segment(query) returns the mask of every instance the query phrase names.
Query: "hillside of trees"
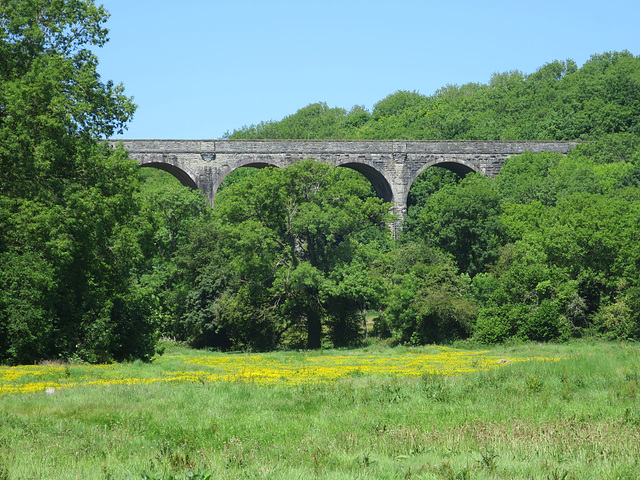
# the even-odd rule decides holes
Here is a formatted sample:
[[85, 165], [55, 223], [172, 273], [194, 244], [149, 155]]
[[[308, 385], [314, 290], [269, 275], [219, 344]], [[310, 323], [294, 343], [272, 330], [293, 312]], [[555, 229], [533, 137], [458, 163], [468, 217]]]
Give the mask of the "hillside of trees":
[[271, 121], [238, 129], [225, 137], [236, 139], [262, 138], [269, 139], [394, 139], [419, 140], [595, 140], [605, 135], [620, 132], [640, 134], [638, 68], [638, 58], [627, 51], [594, 55], [580, 68], [571, 60], [549, 62], [531, 74], [526, 75], [517, 70], [494, 74], [488, 84], [447, 85], [428, 97], [417, 92], [398, 91], [375, 104], [372, 113], [358, 104], [349, 110], [328, 107], [326, 103], [313, 103], [280, 121]]
[[399, 238], [391, 238], [389, 208], [359, 173], [306, 160], [286, 169], [239, 169], [225, 181], [212, 210], [201, 193], [184, 188], [166, 173], [138, 167], [122, 149], [109, 149], [102, 140], [125, 128], [136, 108], [121, 86], [101, 79], [93, 49], [107, 41], [106, 11], [89, 0], [58, 2], [38, 1], [0, 3], [0, 363], [13, 364], [55, 359], [102, 362], [152, 358], [159, 335], [205, 348], [262, 350], [354, 346], [374, 335], [394, 344], [448, 343], [466, 339], [477, 342], [560, 341], [586, 336], [640, 340], [640, 58], [626, 51], [595, 55], [580, 68], [572, 61], [554, 61], [527, 75], [517, 71], [493, 75], [488, 84], [448, 85], [430, 96], [400, 90], [377, 103], [371, 112], [358, 105], [347, 111], [318, 102], [283, 119], [241, 128], [227, 138], [585, 140], [569, 154], [530, 153], [510, 158], [496, 179], [472, 173], [463, 178], [435, 166], [422, 174], [411, 189], [409, 212]]

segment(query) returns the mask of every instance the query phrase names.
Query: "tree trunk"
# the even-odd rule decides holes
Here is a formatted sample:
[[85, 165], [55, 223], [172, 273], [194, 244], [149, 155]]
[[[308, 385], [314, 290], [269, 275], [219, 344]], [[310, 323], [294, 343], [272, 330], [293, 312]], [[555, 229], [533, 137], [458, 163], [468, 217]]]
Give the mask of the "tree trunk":
[[307, 333], [308, 331], [307, 348], [310, 349], [317, 349], [321, 348], [321, 342], [322, 330], [321, 317], [318, 311], [314, 308], [310, 308], [307, 312]]
[[366, 319], [367, 310], [366, 308], [362, 308], [361, 310], [362, 322], [364, 332], [364, 336], [365, 340], [368, 338], [367, 323], [367, 317]]

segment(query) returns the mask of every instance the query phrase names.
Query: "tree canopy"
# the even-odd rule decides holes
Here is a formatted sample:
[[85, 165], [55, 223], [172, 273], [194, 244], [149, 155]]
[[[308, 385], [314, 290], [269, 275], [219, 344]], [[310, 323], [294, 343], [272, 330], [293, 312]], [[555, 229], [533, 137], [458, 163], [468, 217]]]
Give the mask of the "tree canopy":
[[186, 189], [162, 173], [140, 168], [122, 148], [110, 148], [103, 139], [125, 129], [136, 108], [122, 86], [101, 79], [95, 52], [108, 38], [106, 9], [90, 0], [0, 0], [0, 363], [12, 364], [54, 359], [99, 362], [152, 358], [159, 334], [205, 348], [262, 350], [356, 345], [372, 334], [403, 344], [446, 343], [470, 338], [484, 343], [516, 339], [552, 342], [587, 335], [640, 340], [640, 59], [626, 51], [595, 55], [580, 68], [571, 60], [550, 62], [531, 74], [514, 71], [494, 74], [487, 84], [447, 85], [431, 95], [399, 90], [376, 103], [370, 113], [365, 107], [331, 108], [325, 103], [310, 104], [282, 120], [244, 127], [228, 134], [227, 138], [563, 140], [587, 140], [567, 155], [529, 152], [509, 159], [496, 179], [471, 174], [463, 178], [443, 169], [429, 169], [416, 180], [409, 197], [409, 211], [398, 239], [390, 234], [390, 205], [377, 198], [370, 183], [355, 171], [306, 160], [284, 169], [267, 168], [228, 176], [212, 210], [201, 192]]
[[[196, 309], [218, 305], [208, 316], [191, 311], [190, 315], [224, 330], [225, 334], [234, 336], [234, 343], [255, 345], [268, 337], [277, 343], [286, 335], [310, 348], [321, 347], [323, 325], [331, 330], [354, 328], [348, 325], [365, 304], [375, 301], [368, 275], [363, 276], [356, 267], [361, 261], [359, 235], [368, 230], [382, 229], [389, 236], [386, 224], [390, 221], [389, 206], [373, 195], [370, 184], [358, 174], [349, 170], [307, 160], [285, 169], [268, 168], [232, 184], [220, 193], [214, 213], [217, 231], [224, 232], [225, 239], [219, 241], [230, 259], [235, 283], [231, 286], [220, 278], [223, 272], [206, 270], [198, 280], [203, 287], [218, 286], [221, 290], [198, 294], [207, 295], [211, 303], [199, 304]], [[250, 318], [239, 318], [238, 304], [251, 305], [245, 312], [249, 316], [262, 315], [262, 321], [255, 322]], [[254, 323], [259, 324], [261, 329], [267, 328], [268, 321], [269, 335], [264, 330], [257, 336]], [[331, 333], [336, 344], [345, 340]]]
[[[527, 340], [547, 340], [599, 333], [613, 337], [638, 338], [638, 225], [637, 198], [640, 181], [640, 59], [627, 51], [594, 55], [580, 68], [571, 60], [549, 62], [530, 75], [515, 71], [494, 74], [487, 84], [448, 85], [429, 96], [401, 90], [376, 103], [371, 114], [357, 106], [359, 122], [349, 122], [347, 110], [331, 109], [325, 104], [311, 105], [279, 122], [244, 127], [229, 134], [228, 138], [295, 138], [296, 125], [312, 126], [311, 113], [324, 128], [302, 129], [306, 138], [470, 140], [587, 140], [566, 156], [552, 153], [525, 154], [509, 159], [496, 179], [471, 174], [463, 180], [445, 169], [428, 169], [415, 181], [409, 196], [409, 209], [395, 255], [407, 256], [401, 271], [379, 273], [386, 279], [386, 308], [377, 328], [401, 342], [441, 341], [467, 335], [486, 342], [501, 341], [514, 336]], [[424, 247], [424, 258], [413, 257], [408, 253]], [[450, 325], [438, 335], [437, 325]], [[457, 318], [453, 324], [447, 324], [444, 318]], [[448, 297], [446, 309], [439, 302]]]
[[122, 150], [112, 150], [97, 139], [122, 130], [133, 114], [135, 107], [119, 85], [102, 81], [96, 69], [98, 60], [89, 48], [105, 44], [107, 32], [103, 25], [107, 18], [105, 10], [90, 1], [13, 0], [0, 2], [0, 293], [0, 362], [25, 362], [57, 357], [68, 358], [75, 356], [93, 361], [152, 356], [155, 330], [151, 322], [150, 307], [130, 274], [139, 254], [133, 222], [138, 209], [134, 196], [138, 181], [137, 167]]
[[328, 107], [325, 103], [312, 104], [278, 122], [273, 121], [240, 128], [228, 134], [228, 138], [323, 138], [348, 139], [463, 140], [594, 140], [608, 134], [619, 133], [640, 134], [640, 120], [637, 114], [640, 104], [640, 58], [626, 51], [594, 55], [580, 68], [571, 60], [550, 62], [528, 75], [516, 70], [509, 72], [495, 73], [487, 84], [447, 85], [431, 95], [424, 95], [417, 92], [397, 91], [375, 104], [371, 113], [359, 106], [349, 110]]

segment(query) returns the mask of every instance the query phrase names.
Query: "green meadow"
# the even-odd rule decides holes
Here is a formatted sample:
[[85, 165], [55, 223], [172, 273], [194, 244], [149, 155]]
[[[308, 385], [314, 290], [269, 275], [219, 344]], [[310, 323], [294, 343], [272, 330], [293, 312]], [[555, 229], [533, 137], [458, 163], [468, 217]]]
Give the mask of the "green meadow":
[[28, 367], [3, 367], [0, 372], [0, 479], [202, 479], [206, 478], [377, 479], [637, 479], [640, 474], [640, 347], [636, 344], [583, 342], [561, 345], [526, 344], [486, 349], [429, 347], [393, 348], [378, 344], [355, 350], [223, 354], [192, 350], [173, 343], [164, 343], [165, 352], [151, 362], [96, 366], [51, 363]]

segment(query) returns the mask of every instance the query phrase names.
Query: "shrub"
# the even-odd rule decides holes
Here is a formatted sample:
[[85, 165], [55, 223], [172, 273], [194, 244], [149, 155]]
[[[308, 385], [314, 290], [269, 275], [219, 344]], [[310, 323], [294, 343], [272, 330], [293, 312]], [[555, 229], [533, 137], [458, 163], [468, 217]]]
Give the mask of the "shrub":
[[524, 340], [537, 341], [547, 341], [557, 339], [563, 330], [562, 326], [563, 322], [560, 312], [560, 308], [555, 302], [547, 301], [543, 301], [540, 305], [533, 309], [531, 314], [522, 319], [517, 335]]

